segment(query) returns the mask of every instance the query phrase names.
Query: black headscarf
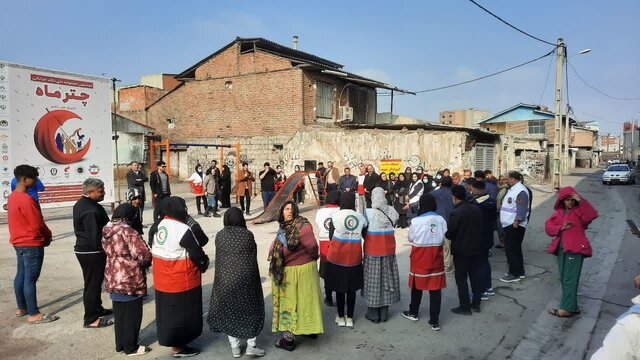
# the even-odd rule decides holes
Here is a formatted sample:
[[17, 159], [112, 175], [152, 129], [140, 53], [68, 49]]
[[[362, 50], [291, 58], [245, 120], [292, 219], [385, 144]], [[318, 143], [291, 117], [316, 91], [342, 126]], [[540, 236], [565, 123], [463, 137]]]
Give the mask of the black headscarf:
[[341, 194], [339, 191], [335, 190], [328, 192], [326, 199], [326, 204], [337, 205], [341, 204], [340, 203], [340, 198]]
[[437, 209], [437, 203], [435, 197], [430, 193], [425, 193], [420, 197], [419, 202], [419, 206], [418, 215], [420, 215], [431, 211], [435, 212]]
[[185, 200], [183, 198], [176, 196], [172, 196], [163, 202], [163, 211], [164, 215], [185, 223], [187, 219], [187, 208]]
[[136, 212], [133, 206], [129, 203], [122, 203], [113, 212], [111, 221], [114, 222], [121, 221], [123, 220], [129, 223], [133, 221]]
[[244, 216], [242, 212], [239, 208], [235, 207], [231, 207], [224, 213], [223, 220], [223, 224], [225, 227], [230, 226], [234, 226], [246, 228], [246, 222]]
[[[203, 180], [204, 178], [202, 170], [202, 165], [198, 163], [195, 168], [195, 171]], [[200, 168], [200, 171], [198, 171], [198, 168]]]
[[351, 210], [355, 210], [355, 194], [351, 193], [343, 192], [345, 193], [341, 193], [340, 198], [340, 209], [342, 210], [346, 209]]

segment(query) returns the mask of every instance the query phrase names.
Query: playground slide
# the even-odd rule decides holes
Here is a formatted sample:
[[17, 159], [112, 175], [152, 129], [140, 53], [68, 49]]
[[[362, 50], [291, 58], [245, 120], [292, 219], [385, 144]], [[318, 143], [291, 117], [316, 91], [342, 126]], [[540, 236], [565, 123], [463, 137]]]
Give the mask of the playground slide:
[[308, 177], [307, 173], [303, 171], [299, 171], [289, 176], [283, 185], [276, 194], [265, 210], [256, 217], [246, 220], [254, 224], [261, 224], [277, 220], [281, 206], [288, 200], [292, 198], [293, 194], [299, 183], [304, 181], [305, 177]]

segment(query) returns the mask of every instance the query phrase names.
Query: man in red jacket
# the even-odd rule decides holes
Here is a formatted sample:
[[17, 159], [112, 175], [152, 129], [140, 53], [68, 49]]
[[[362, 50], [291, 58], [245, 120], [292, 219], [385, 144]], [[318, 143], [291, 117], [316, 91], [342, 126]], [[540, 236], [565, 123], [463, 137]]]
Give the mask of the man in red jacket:
[[43, 314], [39, 311], [36, 294], [36, 284], [41, 271], [44, 255], [44, 247], [50, 244], [52, 237], [51, 232], [44, 222], [43, 217], [35, 200], [28, 194], [28, 190], [35, 185], [38, 172], [36, 168], [28, 165], [19, 165], [14, 170], [14, 175], [17, 181], [15, 191], [8, 197], [8, 219], [10, 238], [10, 242], [15, 248], [17, 259], [17, 272], [14, 281], [14, 287], [17, 304], [16, 317], [23, 317], [28, 315], [27, 321], [31, 324], [35, 324], [51, 322], [60, 318], [56, 315]]

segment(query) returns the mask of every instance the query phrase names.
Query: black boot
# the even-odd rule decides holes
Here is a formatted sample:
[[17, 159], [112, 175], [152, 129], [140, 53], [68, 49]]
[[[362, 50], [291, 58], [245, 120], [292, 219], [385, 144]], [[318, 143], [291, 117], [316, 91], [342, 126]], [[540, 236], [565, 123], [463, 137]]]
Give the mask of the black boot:
[[384, 306], [380, 308], [379, 309], [379, 315], [380, 319], [382, 322], [386, 322], [388, 319], [388, 306]]
[[210, 217], [210, 210], [211, 208], [207, 206], [206, 209], [206, 210], [203, 216], [206, 217]]
[[369, 307], [367, 309], [367, 313], [365, 314], [365, 318], [377, 324], [378, 323], [382, 320], [380, 320], [379, 308], [375, 308]]

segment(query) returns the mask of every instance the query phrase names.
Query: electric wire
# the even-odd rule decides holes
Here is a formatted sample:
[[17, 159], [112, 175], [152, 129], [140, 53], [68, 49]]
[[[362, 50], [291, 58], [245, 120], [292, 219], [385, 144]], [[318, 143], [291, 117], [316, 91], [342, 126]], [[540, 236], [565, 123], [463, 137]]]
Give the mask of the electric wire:
[[538, 104], [541, 105], [542, 101], [543, 98], [546, 91], [547, 86], [550, 73], [551, 66], [553, 62], [553, 58], [551, 57], [550, 59], [546, 77], [542, 93], [539, 100]]
[[490, 11], [475, 1], [473, 0], [469, 0], [470, 2], [474, 4], [481, 9], [497, 19], [508, 26], [521, 33], [531, 38], [546, 44], [552, 45], [554, 47], [558, 45], [544, 40], [528, 33], [518, 28]]
[[588, 83], [577, 71], [573, 65], [567, 61], [567, 63], [571, 68], [575, 74], [585, 85], [604, 96], [615, 100], [628, 101], [633, 101], [640, 100], [640, 97], [630, 98], [624, 98], [612, 96], [597, 88]]
[[[528, 61], [508, 68], [503, 70], [469, 80], [448, 85], [434, 88], [417, 91], [413, 92], [416, 94], [436, 91], [446, 89], [463, 85], [491, 77], [513, 70], [527, 65], [540, 60], [546, 57], [551, 55], [555, 52], [555, 48], [547, 53], [534, 59]], [[390, 96], [392, 93], [379, 93], [378, 96]], [[405, 95], [407, 94], [401, 93], [394, 96]]]

